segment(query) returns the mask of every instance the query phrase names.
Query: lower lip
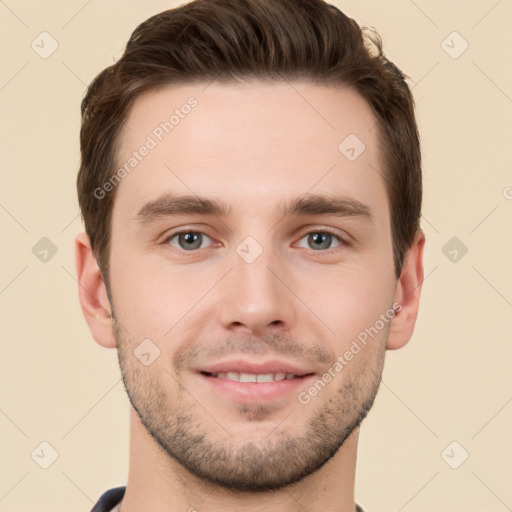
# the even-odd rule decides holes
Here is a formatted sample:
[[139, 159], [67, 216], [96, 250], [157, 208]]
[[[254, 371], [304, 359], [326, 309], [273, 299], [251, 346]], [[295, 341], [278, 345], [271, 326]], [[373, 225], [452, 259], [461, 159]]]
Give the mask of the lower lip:
[[315, 375], [311, 375], [278, 381], [270, 382], [243, 382], [210, 376], [200, 373], [199, 376], [216, 391], [237, 401], [260, 403], [263, 401], [269, 401], [284, 396], [293, 392], [298, 393], [299, 388], [305, 388]]

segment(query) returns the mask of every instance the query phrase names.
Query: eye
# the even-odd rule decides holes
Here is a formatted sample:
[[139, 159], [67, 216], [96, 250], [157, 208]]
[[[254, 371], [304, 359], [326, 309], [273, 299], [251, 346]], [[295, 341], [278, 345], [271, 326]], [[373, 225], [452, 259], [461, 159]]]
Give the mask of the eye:
[[[312, 231], [302, 238], [299, 242], [299, 246], [316, 250], [320, 250], [331, 249], [340, 245], [342, 245], [343, 241], [341, 238], [327, 231]], [[307, 246], [302, 245], [301, 242], [305, 239]], [[332, 247], [332, 242], [336, 242], [336, 246]]]
[[189, 251], [197, 249], [204, 248], [203, 242], [211, 242], [211, 238], [204, 234], [204, 233], [192, 231], [184, 231], [175, 233], [167, 238], [164, 243], [170, 243], [172, 246], [182, 250]]

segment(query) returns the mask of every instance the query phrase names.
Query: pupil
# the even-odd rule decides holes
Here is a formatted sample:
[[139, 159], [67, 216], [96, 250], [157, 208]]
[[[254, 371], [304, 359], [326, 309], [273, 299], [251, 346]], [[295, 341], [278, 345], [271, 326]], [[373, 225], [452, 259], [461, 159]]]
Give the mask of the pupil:
[[311, 235], [315, 246], [317, 246], [314, 248], [328, 248], [330, 244], [331, 235], [327, 233], [316, 233], [312, 235]]
[[[185, 249], [197, 248], [200, 244], [200, 234], [196, 233], [186, 233], [182, 235], [181, 236], [182, 240], [185, 244], [186, 245]], [[198, 241], [199, 239], [199, 244], [197, 243]]]

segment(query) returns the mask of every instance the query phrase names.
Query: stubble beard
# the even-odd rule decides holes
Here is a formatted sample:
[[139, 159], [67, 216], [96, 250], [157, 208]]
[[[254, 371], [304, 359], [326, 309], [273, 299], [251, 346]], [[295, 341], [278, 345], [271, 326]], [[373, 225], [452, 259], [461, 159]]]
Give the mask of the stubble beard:
[[[356, 365], [342, 369], [339, 383], [332, 382], [307, 404], [294, 407], [293, 412], [279, 414], [269, 404], [241, 405], [236, 409], [242, 421], [260, 423], [273, 414], [282, 425], [269, 429], [267, 436], [259, 439], [237, 439], [234, 427], [227, 428], [222, 425], [222, 417], [216, 410], [208, 411], [208, 404], [195, 395], [193, 389], [186, 389], [167, 368], [156, 369], [142, 365], [133, 355], [134, 343], [120, 331], [114, 317], [114, 329], [118, 350], [118, 359], [125, 388], [131, 404], [147, 431], [164, 451], [190, 473], [205, 481], [231, 491], [260, 492], [280, 489], [296, 482], [317, 471], [333, 457], [353, 431], [358, 428], [372, 407], [380, 385], [384, 359], [384, 350], [373, 352], [372, 364], [362, 360]], [[303, 415], [310, 416], [300, 431], [291, 435], [287, 429], [299, 424]], [[170, 397], [164, 390], [178, 389], [177, 397]], [[158, 378], [158, 371], [165, 377]], [[169, 384], [163, 386], [164, 378]], [[337, 386], [334, 393], [332, 385]]]

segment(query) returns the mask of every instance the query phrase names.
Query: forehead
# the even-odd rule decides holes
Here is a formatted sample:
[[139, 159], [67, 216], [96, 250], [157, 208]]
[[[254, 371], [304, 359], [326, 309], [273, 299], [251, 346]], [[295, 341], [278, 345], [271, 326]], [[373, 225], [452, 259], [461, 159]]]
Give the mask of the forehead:
[[336, 193], [352, 192], [373, 202], [385, 195], [378, 149], [376, 119], [370, 107], [358, 93], [348, 87], [331, 87], [295, 82], [224, 84], [215, 82], [172, 86], [144, 94], [136, 100], [127, 118], [120, 140], [117, 157], [118, 168], [124, 167], [123, 179], [118, 185], [114, 209], [131, 215], [146, 202], [168, 191], [180, 194], [220, 197], [241, 209], [257, 207], [262, 199], [280, 201], [286, 196], [293, 196], [310, 191]]

